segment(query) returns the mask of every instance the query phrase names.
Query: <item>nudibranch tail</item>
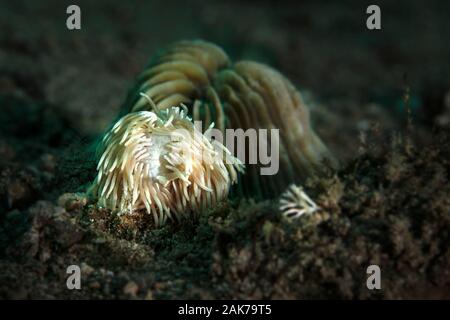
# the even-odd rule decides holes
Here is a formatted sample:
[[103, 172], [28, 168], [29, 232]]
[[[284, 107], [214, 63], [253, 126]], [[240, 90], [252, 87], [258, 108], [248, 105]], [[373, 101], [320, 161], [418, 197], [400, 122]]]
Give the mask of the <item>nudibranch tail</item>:
[[221, 69], [227, 67], [230, 63], [228, 56], [221, 48], [211, 43], [200, 40], [194, 40], [192, 41], [183, 41], [177, 42], [167, 48], [156, 55], [147, 68], [139, 75], [135, 86], [131, 92], [126, 105], [126, 112], [133, 112], [148, 109], [148, 105], [147, 100], [137, 94], [142, 92], [151, 98], [159, 110], [182, 104], [187, 104], [192, 103], [197, 99], [202, 99], [204, 95], [204, 91], [210, 85], [215, 74]]
[[[328, 161], [331, 166], [336, 166], [336, 162], [327, 148], [311, 127], [309, 110], [303, 101], [299, 93], [288, 79], [272, 68], [263, 64], [251, 61], [240, 61], [231, 68], [225, 69], [219, 72], [216, 77], [213, 86], [217, 93], [227, 118], [227, 128], [279, 130], [279, 141], [267, 141], [269, 148], [271, 144], [277, 143], [276, 148], [279, 152], [279, 171], [272, 176], [265, 176], [260, 174], [261, 165], [257, 164], [247, 166], [247, 173], [243, 180], [245, 193], [258, 197], [272, 197], [277, 195], [292, 183], [301, 181], [313, 174], [320, 173], [324, 168], [324, 161]], [[247, 154], [252, 146], [247, 146]]]

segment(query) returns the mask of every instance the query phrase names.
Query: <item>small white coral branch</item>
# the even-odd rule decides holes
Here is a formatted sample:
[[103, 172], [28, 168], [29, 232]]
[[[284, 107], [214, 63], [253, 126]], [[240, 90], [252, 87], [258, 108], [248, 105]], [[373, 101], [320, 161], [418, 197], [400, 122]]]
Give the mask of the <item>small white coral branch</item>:
[[283, 216], [290, 219], [295, 219], [300, 217], [305, 214], [311, 214], [319, 210], [320, 208], [304, 191], [302, 187], [293, 184], [289, 186], [287, 190], [282, 194], [279, 203], [279, 209]]

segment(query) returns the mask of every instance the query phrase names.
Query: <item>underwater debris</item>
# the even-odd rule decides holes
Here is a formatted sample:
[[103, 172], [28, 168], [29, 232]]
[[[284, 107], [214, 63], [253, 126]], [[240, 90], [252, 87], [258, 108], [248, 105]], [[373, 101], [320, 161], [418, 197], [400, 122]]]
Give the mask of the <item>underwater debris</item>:
[[293, 184], [283, 193], [279, 202], [280, 206], [279, 209], [284, 217], [291, 219], [295, 219], [300, 217], [305, 214], [311, 214], [315, 212], [320, 209], [312, 199], [306, 194], [301, 186], [295, 185]]

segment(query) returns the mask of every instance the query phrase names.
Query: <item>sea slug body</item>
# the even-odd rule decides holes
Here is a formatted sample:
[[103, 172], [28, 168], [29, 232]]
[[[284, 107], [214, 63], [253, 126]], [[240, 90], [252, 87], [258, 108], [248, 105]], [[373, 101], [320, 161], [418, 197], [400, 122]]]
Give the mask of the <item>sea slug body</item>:
[[217, 141], [210, 141], [201, 133], [197, 131], [187, 114], [187, 110], [179, 107], [171, 107], [159, 112], [141, 111], [131, 113], [121, 118], [104, 137], [99, 151], [101, 155], [97, 168], [98, 173], [89, 193], [97, 195], [99, 205], [124, 213], [144, 209], [153, 215], [155, 225], [163, 225], [168, 218], [180, 220], [184, 216], [212, 206], [227, 197], [230, 185], [236, 182], [238, 171], [243, 171], [243, 165], [235, 158], [231, 156], [226, 148]]

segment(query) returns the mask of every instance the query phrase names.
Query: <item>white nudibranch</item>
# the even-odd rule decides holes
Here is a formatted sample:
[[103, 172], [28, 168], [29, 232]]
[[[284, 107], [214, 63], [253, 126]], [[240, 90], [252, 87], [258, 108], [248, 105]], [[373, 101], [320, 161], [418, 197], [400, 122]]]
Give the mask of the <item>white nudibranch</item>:
[[156, 226], [164, 224], [167, 219], [179, 220], [197, 213], [206, 208], [211, 207], [227, 197], [230, 186], [236, 182], [238, 173], [244, 170], [243, 164], [228, 151], [220, 142], [209, 139], [196, 128], [188, 116], [186, 106], [168, 108], [160, 111], [141, 111], [129, 113], [120, 119], [105, 135], [98, 149], [100, 157], [97, 168], [97, 177], [88, 192], [97, 199], [99, 206], [121, 213], [130, 213], [137, 210], [144, 210], [152, 215]]

